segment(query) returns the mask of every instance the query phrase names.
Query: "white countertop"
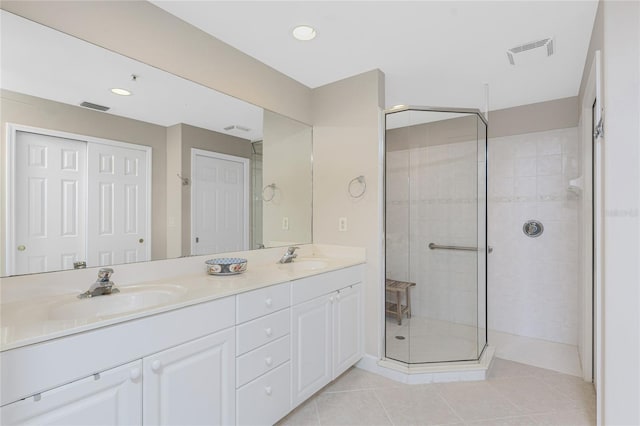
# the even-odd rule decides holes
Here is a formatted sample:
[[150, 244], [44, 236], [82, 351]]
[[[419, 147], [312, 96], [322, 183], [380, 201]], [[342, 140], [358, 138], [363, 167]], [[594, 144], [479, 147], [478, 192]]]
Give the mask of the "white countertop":
[[[207, 275], [201, 265], [198, 269], [199, 273], [188, 273], [170, 278], [150, 280], [118, 286], [118, 280], [114, 276], [115, 285], [125, 293], [128, 286], [140, 287], [144, 286], [173, 285], [179, 286], [180, 292], [171, 301], [144, 309], [117, 314], [78, 319], [51, 319], [51, 308], [69, 303], [90, 302], [95, 299], [109, 296], [99, 296], [93, 299], [78, 300], [78, 291], [42, 296], [17, 299], [0, 305], [0, 352], [102, 327], [168, 311], [269, 286], [365, 263], [364, 255], [357, 253], [344, 253], [338, 257], [317, 256], [315, 249], [304, 257], [309, 260], [321, 257], [327, 266], [311, 270], [296, 269], [271, 262], [264, 262], [264, 257], [252, 260], [250, 255], [244, 256], [249, 258], [247, 271], [241, 274], [228, 276], [217, 276]], [[193, 266], [193, 258], [188, 258], [183, 260]], [[60, 274], [69, 274], [75, 271], [68, 271]], [[172, 262], [178, 262], [183, 259], [177, 259]]]

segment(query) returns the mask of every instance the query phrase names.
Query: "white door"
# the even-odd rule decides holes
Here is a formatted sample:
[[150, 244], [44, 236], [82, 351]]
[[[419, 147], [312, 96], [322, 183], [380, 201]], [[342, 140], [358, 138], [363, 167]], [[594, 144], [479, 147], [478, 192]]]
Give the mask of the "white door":
[[15, 169], [13, 189], [14, 202], [9, 201], [9, 205], [13, 205], [11, 214], [14, 221], [15, 236], [8, 250], [7, 274], [23, 274], [73, 268], [73, 262], [86, 260], [85, 251], [86, 142], [21, 131], [15, 131]]
[[137, 361], [79, 380], [5, 406], [0, 409], [0, 425], [62, 425], [67, 426], [106, 425], [138, 425], [142, 423], [142, 390], [141, 361]]
[[332, 306], [335, 293], [319, 297], [292, 307], [292, 377], [293, 387], [292, 391], [293, 405], [296, 406], [308, 398], [332, 380]]
[[146, 150], [96, 143], [89, 143], [88, 148], [88, 227], [87, 235], [88, 266], [101, 266], [150, 260], [150, 243], [149, 239], [150, 227], [148, 220], [148, 167]]
[[143, 417], [145, 425], [235, 425], [235, 330], [231, 328], [175, 347], [143, 359], [144, 382], [143, 401]]
[[359, 284], [340, 290], [337, 295], [333, 307], [334, 312], [333, 319], [333, 351], [334, 361], [333, 378], [337, 377], [357, 362], [363, 356], [362, 315], [362, 298], [361, 285]]
[[248, 228], [249, 220], [248, 209], [249, 183], [248, 174], [249, 160], [245, 158], [230, 156], [202, 150], [192, 149], [192, 159], [191, 163], [192, 177], [191, 208], [191, 253], [196, 255], [248, 250]]

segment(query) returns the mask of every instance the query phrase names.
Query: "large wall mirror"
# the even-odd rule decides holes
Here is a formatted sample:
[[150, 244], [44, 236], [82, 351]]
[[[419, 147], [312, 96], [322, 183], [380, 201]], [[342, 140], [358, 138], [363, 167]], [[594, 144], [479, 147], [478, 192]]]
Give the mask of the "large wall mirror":
[[263, 109], [1, 10], [0, 115], [2, 127], [0, 233], [0, 276], [88, 267], [306, 243], [312, 242], [312, 127]]

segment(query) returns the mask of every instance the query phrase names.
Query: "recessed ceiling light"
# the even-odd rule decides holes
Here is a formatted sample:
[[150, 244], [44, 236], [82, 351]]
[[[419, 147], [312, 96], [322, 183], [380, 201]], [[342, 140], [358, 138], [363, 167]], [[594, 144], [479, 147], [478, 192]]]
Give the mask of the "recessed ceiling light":
[[111, 92], [117, 95], [124, 96], [129, 96], [133, 93], [125, 89], [119, 88], [113, 88], [112, 87]]
[[297, 39], [303, 41], [308, 41], [313, 39], [317, 36], [316, 30], [312, 27], [305, 25], [301, 25], [293, 28], [293, 36]]

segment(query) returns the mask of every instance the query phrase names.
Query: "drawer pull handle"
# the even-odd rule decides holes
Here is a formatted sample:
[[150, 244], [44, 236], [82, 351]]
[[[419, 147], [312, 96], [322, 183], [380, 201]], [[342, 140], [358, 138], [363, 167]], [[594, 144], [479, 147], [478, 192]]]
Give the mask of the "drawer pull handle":
[[273, 303], [271, 298], [267, 298], [265, 301], [266, 308], [267, 307], [272, 307]]
[[340, 296], [339, 292], [336, 296], [336, 300], [338, 300], [339, 301], [341, 296]]
[[162, 363], [158, 360], [154, 360], [151, 365], [151, 369], [155, 372], [159, 372], [162, 367]]
[[334, 295], [330, 296], [329, 301], [333, 303], [334, 301], [334, 296], [332, 296]]
[[273, 360], [272, 357], [269, 357], [265, 358], [265, 363], [267, 366], [271, 366], [273, 364]]
[[273, 333], [272, 328], [266, 328], [265, 331], [265, 333], [267, 337], [271, 337]]
[[139, 368], [135, 368], [130, 371], [130, 377], [131, 381], [136, 381], [140, 378], [141, 374], [141, 372]]
[[266, 395], [272, 395], [272, 388], [271, 386], [267, 386], [266, 385], [265, 390]]

